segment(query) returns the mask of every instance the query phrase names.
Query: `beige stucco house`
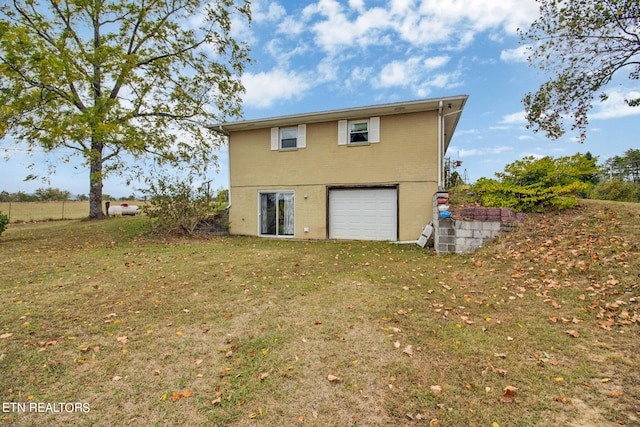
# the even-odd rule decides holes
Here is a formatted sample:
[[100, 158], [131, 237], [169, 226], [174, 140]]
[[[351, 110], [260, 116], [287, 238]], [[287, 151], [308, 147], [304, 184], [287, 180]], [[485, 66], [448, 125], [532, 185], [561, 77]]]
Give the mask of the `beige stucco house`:
[[231, 234], [306, 239], [415, 240], [433, 216], [433, 195], [443, 187], [443, 160], [468, 96], [458, 96], [412, 101], [228, 123], [218, 127], [228, 138], [230, 177], [230, 200], [229, 217]]

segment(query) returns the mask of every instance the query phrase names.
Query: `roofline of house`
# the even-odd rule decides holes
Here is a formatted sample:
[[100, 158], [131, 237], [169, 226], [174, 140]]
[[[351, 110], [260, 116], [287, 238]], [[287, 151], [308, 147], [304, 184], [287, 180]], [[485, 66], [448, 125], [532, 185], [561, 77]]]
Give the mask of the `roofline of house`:
[[227, 134], [231, 132], [284, 126], [305, 123], [316, 123], [337, 120], [344, 120], [360, 118], [368, 116], [380, 116], [428, 111], [437, 111], [442, 104], [456, 113], [453, 128], [454, 130], [469, 95], [459, 95], [455, 96], [425, 99], [367, 106], [298, 114], [218, 124], [210, 126], [211, 129]]

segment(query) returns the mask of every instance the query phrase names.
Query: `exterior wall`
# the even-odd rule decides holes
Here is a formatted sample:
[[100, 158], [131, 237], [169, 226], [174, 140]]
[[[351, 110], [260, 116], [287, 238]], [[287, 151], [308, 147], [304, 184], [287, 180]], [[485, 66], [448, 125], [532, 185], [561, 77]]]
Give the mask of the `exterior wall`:
[[230, 219], [232, 234], [258, 235], [258, 192], [268, 190], [295, 190], [295, 238], [323, 239], [327, 238], [327, 187], [340, 186], [398, 185], [399, 240], [416, 240], [423, 228], [432, 219], [431, 197], [437, 189], [437, 111], [402, 114], [380, 117], [380, 143], [339, 146], [337, 142], [338, 134], [338, 122], [307, 123], [306, 148], [274, 151], [270, 147], [270, 128], [231, 132], [229, 151], [231, 199]]

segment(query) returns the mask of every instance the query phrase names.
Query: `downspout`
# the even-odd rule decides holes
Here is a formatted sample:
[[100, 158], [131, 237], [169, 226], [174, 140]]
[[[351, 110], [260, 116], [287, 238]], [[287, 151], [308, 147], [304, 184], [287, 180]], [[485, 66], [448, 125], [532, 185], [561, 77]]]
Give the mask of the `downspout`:
[[[226, 209], [227, 213], [229, 213], [229, 211], [232, 205], [231, 180], [231, 175], [230, 171], [231, 171], [230, 165], [227, 169], [228, 179], [229, 184], [228, 199], [228, 205]], [[227, 159], [230, 159], [230, 136], [228, 133], [226, 137], [227, 141]]]
[[443, 101], [439, 100], [438, 115], [437, 131], [438, 139], [437, 143], [438, 147], [437, 159], [438, 163], [438, 191], [444, 191], [443, 175], [444, 159], [443, 145], [444, 141], [443, 130]]
[[[445, 121], [447, 117], [456, 114], [460, 114], [462, 111], [462, 109], [449, 112], [445, 114], [443, 112], [442, 101], [440, 101], [439, 116], [439, 133], [438, 131], [440, 160], [439, 165], [440, 171], [438, 187], [439, 187], [439, 191], [445, 191], [445, 172], [444, 167], [445, 145]], [[451, 108], [451, 104], [449, 104], [449, 108]]]

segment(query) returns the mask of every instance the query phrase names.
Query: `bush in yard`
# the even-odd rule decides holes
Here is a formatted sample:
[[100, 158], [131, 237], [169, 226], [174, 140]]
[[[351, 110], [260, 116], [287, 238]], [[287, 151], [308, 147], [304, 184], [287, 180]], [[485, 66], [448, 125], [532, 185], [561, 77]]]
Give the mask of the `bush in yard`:
[[615, 178], [611, 180], [597, 184], [593, 189], [591, 193], [590, 198], [594, 199], [631, 202], [640, 202], [640, 183], [624, 181], [620, 179]]
[[193, 188], [193, 177], [189, 177], [185, 182], [175, 179], [173, 183], [168, 180], [160, 180], [156, 183], [151, 183], [149, 188], [143, 192], [150, 201], [142, 209], [150, 219], [153, 233], [192, 235], [195, 233], [197, 226], [206, 220], [208, 216], [224, 209], [225, 206], [217, 202], [215, 198], [210, 195], [205, 187]]
[[8, 223], [9, 223], [9, 217], [1, 212], [0, 213], [0, 236], [5, 231]]
[[531, 155], [506, 166], [503, 173], [496, 173], [497, 179], [481, 178], [474, 184], [473, 189], [479, 196], [482, 204], [489, 207], [508, 207], [518, 212], [524, 212], [543, 211], [547, 209], [565, 209], [577, 206], [577, 197], [585, 197], [594, 185], [599, 169], [596, 163], [598, 158], [592, 157], [589, 153], [585, 155], [579, 154], [555, 159], [549, 156], [537, 159]]

